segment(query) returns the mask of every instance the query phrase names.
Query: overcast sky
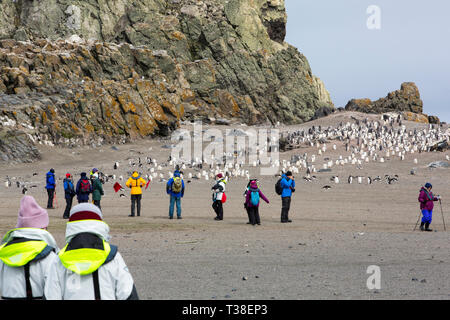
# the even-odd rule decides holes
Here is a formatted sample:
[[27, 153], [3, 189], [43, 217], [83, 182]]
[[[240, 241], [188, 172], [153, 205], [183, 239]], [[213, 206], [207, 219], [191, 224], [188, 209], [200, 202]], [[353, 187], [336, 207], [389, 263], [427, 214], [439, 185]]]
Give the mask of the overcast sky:
[[[442, 121], [450, 122], [450, 0], [444, 0], [300, 0], [285, 0], [288, 14], [287, 36], [286, 41], [298, 48], [309, 60], [313, 73], [324, 81], [336, 107], [344, 107], [351, 98], [369, 98], [373, 100], [386, 96], [388, 92], [398, 90], [402, 82], [415, 82], [419, 88], [424, 105], [424, 113], [439, 116]], [[377, 26], [376, 12], [366, 13], [370, 5], [376, 5], [380, 10], [380, 29], [369, 29], [367, 25], [369, 19], [371, 28]]]

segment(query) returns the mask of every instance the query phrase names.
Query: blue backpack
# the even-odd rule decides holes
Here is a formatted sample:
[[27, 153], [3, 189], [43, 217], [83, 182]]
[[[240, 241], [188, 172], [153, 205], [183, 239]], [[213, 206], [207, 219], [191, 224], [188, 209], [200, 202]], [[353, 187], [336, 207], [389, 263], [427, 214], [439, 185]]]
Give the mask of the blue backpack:
[[255, 190], [250, 190], [251, 192], [251, 202], [253, 206], [257, 206], [259, 204], [260, 198], [259, 191], [258, 188], [255, 192]]

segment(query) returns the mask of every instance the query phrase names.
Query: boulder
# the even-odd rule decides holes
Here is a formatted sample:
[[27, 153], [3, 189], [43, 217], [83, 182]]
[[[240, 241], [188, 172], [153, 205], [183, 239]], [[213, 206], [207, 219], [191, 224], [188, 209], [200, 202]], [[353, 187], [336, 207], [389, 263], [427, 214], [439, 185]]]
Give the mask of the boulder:
[[428, 122], [431, 124], [439, 124], [441, 123], [440, 119], [436, 116], [428, 116]]
[[409, 121], [428, 124], [429, 123], [429, 119], [427, 115], [410, 112], [404, 112], [402, 113], [404, 120]]
[[326, 117], [330, 115], [336, 111], [334, 108], [330, 107], [322, 107], [317, 110], [316, 111], [312, 119], [313, 120], [315, 120], [321, 118]]
[[345, 110], [380, 114], [388, 112], [410, 112], [420, 114], [423, 112], [423, 101], [421, 100], [419, 91], [415, 83], [410, 82], [406, 82], [401, 85], [401, 89], [390, 93], [387, 96], [376, 101], [372, 101], [369, 99], [353, 99], [346, 105]]

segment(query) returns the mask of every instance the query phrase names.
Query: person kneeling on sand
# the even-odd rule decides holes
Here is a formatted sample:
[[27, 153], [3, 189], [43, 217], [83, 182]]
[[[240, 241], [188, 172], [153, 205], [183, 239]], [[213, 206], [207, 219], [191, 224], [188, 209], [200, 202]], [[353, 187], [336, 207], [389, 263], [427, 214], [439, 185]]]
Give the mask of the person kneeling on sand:
[[223, 203], [224, 203], [226, 199], [225, 190], [226, 181], [221, 173], [219, 173], [216, 177], [216, 184], [212, 187], [213, 193], [213, 204], [212, 206], [216, 214], [216, 216], [214, 219], [219, 221], [223, 220]]
[[104, 222], [101, 210], [95, 205], [88, 203], [84, 203], [74, 206], [70, 213], [69, 221], [66, 226], [65, 246], [51, 264], [48, 278], [45, 284], [44, 293], [46, 299], [52, 300], [137, 300], [138, 296], [133, 279], [123, 259], [116, 246], [109, 244], [109, 226]]
[[127, 187], [131, 188], [131, 213], [128, 217], [134, 217], [135, 215], [135, 203], [137, 207], [137, 216], [140, 216], [141, 208], [142, 191], [142, 187], [146, 185], [147, 182], [141, 176], [137, 171], [134, 171], [131, 177], [127, 180], [126, 185]]
[[20, 202], [20, 206], [16, 228], [11, 230], [4, 237], [0, 246], [0, 292], [2, 299], [42, 299], [44, 295], [44, 288], [52, 260], [54, 260], [59, 249], [54, 238], [46, 229], [49, 223], [49, 219], [47, 211], [39, 206], [32, 196], [24, 196]]
[[433, 186], [428, 182], [425, 186], [421, 188], [418, 200], [419, 200], [420, 204], [420, 208], [423, 216], [420, 228], [421, 231], [433, 231], [429, 227], [432, 221], [432, 215], [434, 207], [434, 201], [438, 201], [441, 199], [440, 196], [435, 197], [431, 191]]
[[256, 181], [251, 181], [249, 189], [247, 192], [246, 197], [246, 207], [248, 208], [248, 212], [250, 221], [248, 224], [257, 225], [255, 224], [260, 225], [261, 224], [260, 220], [259, 209], [260, 200], [261, 198], [267, 203], [269, 203], [269, 201], [266, 197], [261, 191], [258, 187]]

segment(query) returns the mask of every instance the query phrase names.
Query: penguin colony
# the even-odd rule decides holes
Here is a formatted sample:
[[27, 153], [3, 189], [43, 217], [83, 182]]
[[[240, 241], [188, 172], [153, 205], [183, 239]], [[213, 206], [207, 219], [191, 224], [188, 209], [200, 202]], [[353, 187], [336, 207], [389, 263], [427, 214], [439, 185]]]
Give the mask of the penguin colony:
[[[359, 170], [363, 169], [363, 165], [373, 162], [384, 163], [394, 160], [404, 161], [409, 156], [413, 157], [417, 153], [430, 152], [431, 147], [437, 143], [445, 140], [449, 141], [449, 133], [441, 130], [439, 125], [431, 125], [424, 129], [407, 130], [400, 118], [383, 115], [379, 121], [360, 120], [352, 117], [353, 122], [340, 123], [337, 127], [329, 126], [325, 128], [318, 126], [313, 126], [305, 130], [286, 131], [280, 136], [287, 141], [291, 149], [295, 149], [308, 147], [318, 150], [312, 154], [293, 155], [290, 161], [268, 158], [269, 163], [262, 166], [275, 168], [276, 173], [290, 171], [295, 175], [304, 172], [303, 181], [311, 183], [319, 179], [316, 174], [330, 172], [334, 166], [351, 166]], [[246, 165], [246, 160], [249, 154], [268, 154], [272, 151], [277, 151], [278, 144], [274, 138], [268, 138], [265, 144], [253, 146], [239, 146], [234, 153], [224, 153], [220, 156], [212, 156], [210, 160], [196, 158], [190, 161], [175, 159], [170, 156], [164, 161], [160, 162], [150, 156], [142, 157], [129, 157], [124, 161], [116, 160], [110, 166], [109, 173], [100, 172], [100, 178], [102, 182], [112, 184], [126, 180], [137, 169], [145, 180], [164, 182], [172, 177], [174, 168], [178, 168], [183, 173], [183, 177], [188, 184], [198, 180], [208, 181], [213, 180], [218, 173], [222, 172], [227, 180], [240, 178], [249, 180], [251, 176], [249, 169], [258, 167], [262, 165], [259, 159]], [[367, 177], [359, 175], [349, 175], [345, 181], [349, 184], [371, 184], [384, 182], [389, 185], [399, 182], [399, 176], [386, 174], [382, 177]], [[4, 185], [7, 189], [14, 185], [25, 194], [42, 183], [42, 177], [37, 181], [28, 181], [24, 178], [7, 176]], [[328, 150], [336, 151], [338, 144], [343, 145], [345, 152], [333, 160], [330, 156], [324, 157]], [[341, 177], [334, 175], [329, 179], [332, 184], [337, 185], [341, 183]], [[237, 135], [247, 135], [243, 132], [236, 133], [236, 128], [232, 134]], [[332, 188], [329, 184], [322, 188], [328, 190]], [[415, 157], [413, 162], [416, 166], [419, 162]], [[125, 193], [120, 193], [119, 197], [126, 197]], [[415, 174], [416, 169], [412, 169], [410, 174]], [[39, 173], [33, 173], [32, 178], [36, 177]], [[77, 173], [73, 173], [75, 181]], [[448, 154], [445, 159], [450, 159]], [[59, 182], [64, 179], [59, 177]], [[138, 152], [141, 156], [144, 152]], [[322, 157], [323, 163], [319, 163]]]

